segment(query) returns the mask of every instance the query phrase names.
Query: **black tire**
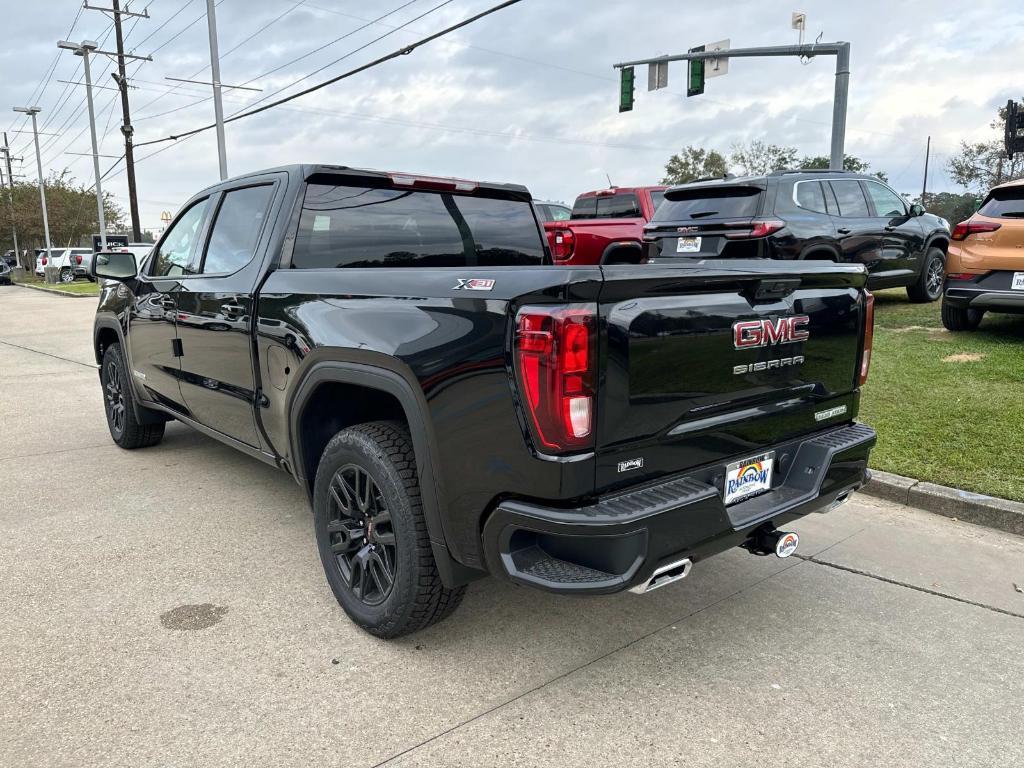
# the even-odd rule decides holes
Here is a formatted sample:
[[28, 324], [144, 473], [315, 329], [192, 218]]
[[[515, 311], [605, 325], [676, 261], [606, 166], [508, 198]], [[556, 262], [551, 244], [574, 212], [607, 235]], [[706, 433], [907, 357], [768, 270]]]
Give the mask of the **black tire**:
[[914, 283], [906, 288], [909, 300], [914, 303], [923, 303], [934, 302], [941, 297], [944, 283], [945, 261], [945, 255], [941, 249], [932, 246], [926, 253], [923, 265], [920, 274]]
[[75, 279], [75, 276], [73, 272], [70, 268], [64, 268], [60, 270], [59, 277], [60, 283], [73, 283]]
[[397, 422], [371, 422], [338, 432], [325, 447], [317, 469], [313, 499], [315, 536], [327, 580], [339, 604], [356, 624], [377, 637], [392, 638], [418, 631], [447, 617], [460, 605], [466, 587], [444, 588], [433, 556], [424, 519], [413, 448], [405, 426]]
[[128, 377], [127, 368], [120, 343], [110, 344], [104, 352], [100, 375], [108, 427], [113, 441], [119, 446], [126, 449], [134, 449], [152, 446], [160, 442], [164, 434], [165, 422], [161, 416], [154, 413], [152, 423], [141, 423], [136, 412], [148, 413], [147, 410], [138, 405]]
[[944, 300], [941, 307], [941, 315], [943, 324], [949, 331], [972, 331], [978, 327], [984, 314], [983, 310], [972, 309], [953, 306]]
[[89, 282], [94, 283], [96, 282], [96, 278], [91, 276], [92, 275], [87, 275], [86, 278]]

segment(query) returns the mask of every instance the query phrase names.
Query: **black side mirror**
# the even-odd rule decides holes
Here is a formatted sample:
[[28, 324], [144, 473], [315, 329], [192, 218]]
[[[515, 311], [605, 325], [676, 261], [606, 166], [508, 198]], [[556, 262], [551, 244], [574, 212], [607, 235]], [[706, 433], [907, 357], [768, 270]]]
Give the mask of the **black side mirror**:
[[90, 275], [95, 278], [125, 281], [137, 276], [137, 267], [134, 254], [130, 252], [120, 251], [102, 251], [95, 254], [89, 269]]
[[925, 209], [921, 204], [915, 203], [910, 206], [910, 217], [919, 217], [925, 213]]

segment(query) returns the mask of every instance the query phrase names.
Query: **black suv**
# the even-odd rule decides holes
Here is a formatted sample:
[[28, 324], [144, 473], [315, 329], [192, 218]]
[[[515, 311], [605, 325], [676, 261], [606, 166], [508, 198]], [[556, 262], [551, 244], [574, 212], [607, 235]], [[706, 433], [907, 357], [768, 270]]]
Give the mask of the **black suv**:
[[906, 287], [911, 302], [931, 302], [942, 294], [945, 255], [950, 235], [946, 220], [925, 212], [920, 205], [908, 205], [902, 197], [876, 177], [840, 171], [788, 170], [757, 177], [726, 177], [699, 181], [667, 189], [664, 201], [645, 230], [647, 261], [661, 264], [683, 258], [740, 258], [821, 259], [864, 264], [869, 274], [868, 286], [872, 289]]

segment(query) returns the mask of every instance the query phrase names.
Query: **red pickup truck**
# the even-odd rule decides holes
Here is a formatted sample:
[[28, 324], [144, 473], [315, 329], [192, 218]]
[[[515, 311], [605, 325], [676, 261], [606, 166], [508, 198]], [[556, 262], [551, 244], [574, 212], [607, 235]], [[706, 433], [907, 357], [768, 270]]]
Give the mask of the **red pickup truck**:
[[589, 265], [619, 263], [638, 263], [642, 257], [642, 230], [664, 198], [665, 185], [643, 187], [616, 187], [583, 193], [576, 198], [569, 221], [545, 222], [544, 226], [555, 263], [565, 265]]

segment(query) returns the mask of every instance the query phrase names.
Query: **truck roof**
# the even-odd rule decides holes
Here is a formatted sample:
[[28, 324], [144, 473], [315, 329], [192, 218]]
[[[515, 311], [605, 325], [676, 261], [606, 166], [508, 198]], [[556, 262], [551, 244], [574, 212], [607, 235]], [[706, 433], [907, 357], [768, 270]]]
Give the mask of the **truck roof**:
[[[528, 201], [532, 198], [529, 191], [525, 185], [472, 180], [398, 171], [384, 171], [334, 164], [304, 163], [286, 165], [256, 170], [236, 176], [209, 187], [211, 189], [242, 179], [277, 172], [285, 172], [308, 181], [317, 176], [348, 176], [357, 179], [377, 179], [391, 183], [413, 186], [421, 185], [429, 187], [431, 183], [449, 183], [455, 186], [457, 191], [472, 191], [481, 190]], [[463, 185], [466, 189], [458, 190]]]

